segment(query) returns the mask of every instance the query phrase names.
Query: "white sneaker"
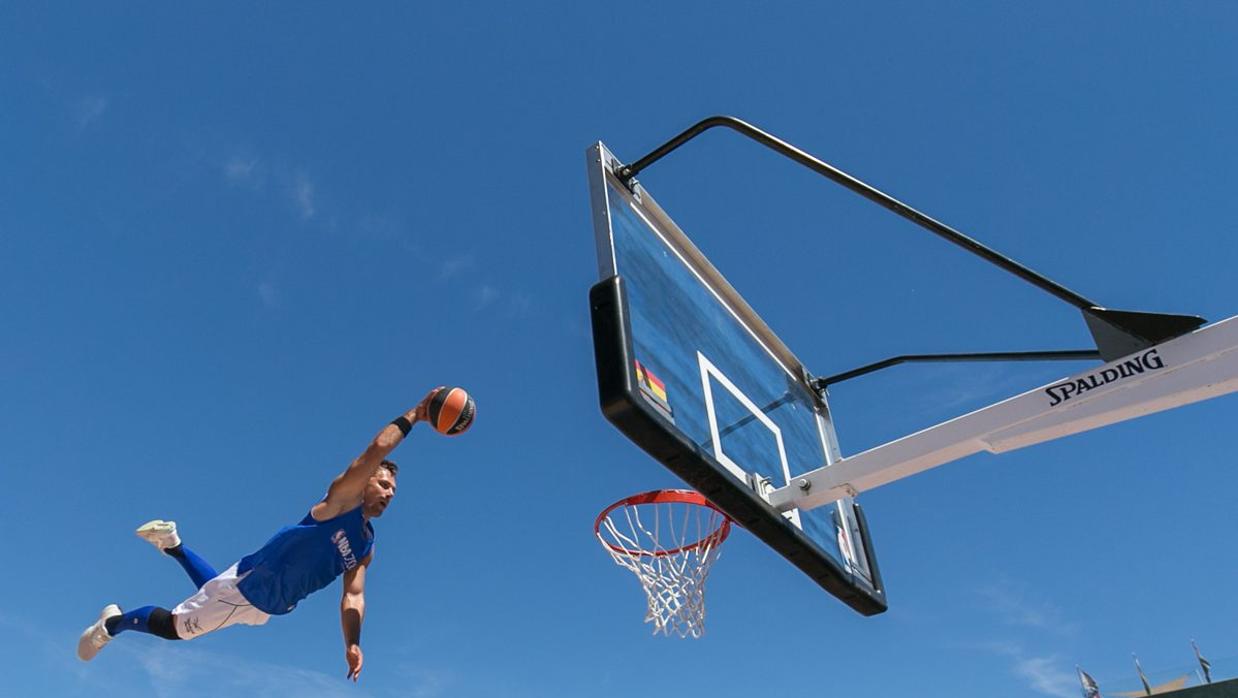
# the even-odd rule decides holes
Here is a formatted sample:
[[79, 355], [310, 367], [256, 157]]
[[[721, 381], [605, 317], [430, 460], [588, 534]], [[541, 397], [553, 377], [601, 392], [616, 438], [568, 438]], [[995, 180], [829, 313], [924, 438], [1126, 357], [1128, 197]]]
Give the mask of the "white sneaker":
[[156, 519], [145, 523], [136, 529], [135, 534], [150, 543], [161, 551], [175, 547], [181, 543], [177, 530], [175, 522]]
[[77, 650], [78, 657], [83, 661], [91, 661], [98, 653], [112, 638], [105, 628], [105, 623], [109, 618], [121, 615], [123, 611], [115, 604], [108, 604], [101, 612], [96, 622], [84, 630], [79, 639]]

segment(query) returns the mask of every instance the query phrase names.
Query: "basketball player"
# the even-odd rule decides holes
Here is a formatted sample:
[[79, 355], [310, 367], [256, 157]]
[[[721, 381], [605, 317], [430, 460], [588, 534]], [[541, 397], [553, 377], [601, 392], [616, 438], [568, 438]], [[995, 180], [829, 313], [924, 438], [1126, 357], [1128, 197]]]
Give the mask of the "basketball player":
[[[359, 641], [365, 610], [365, 573], [373, 558], [374, 530], [370, 520], [383, 514], [395, 496], [398, 467], [385, 457], [406, 437], [415, 423], [427, 420], [428, 410], [437, 418], [442, 401], [435, 396], [449, 391], [434, 389], [415, 407], [385, 426], [351, 465], [333, 480], [323, 500], [315, 504], [297, 524], [280, 529], [264, 546], [220, 573], [182, 544], [174, 521], [153, 520], [136, 529], [137, 535], [177, 561], [188, 574], [199, 591], [172, 610], [147, 605], [124, 613], [115, 603], [105, 607], [97, 620], [80, 635], [77, 652], [80, 659], [89, 661], [113, 638], [126, 631], [138, 631], [170, 640], [193, 639], [234, 624], [264, 625], [272, 615], [288, 614], [302, 599], [344, 575], [341, 620], [349, 678], [356, 681], [364, 663]], [[468, 399], [467, 412], [459, 418], [472, 422], [472, 400]], [[468, 427], [468, 422], [458, 424], [456, 433]]]

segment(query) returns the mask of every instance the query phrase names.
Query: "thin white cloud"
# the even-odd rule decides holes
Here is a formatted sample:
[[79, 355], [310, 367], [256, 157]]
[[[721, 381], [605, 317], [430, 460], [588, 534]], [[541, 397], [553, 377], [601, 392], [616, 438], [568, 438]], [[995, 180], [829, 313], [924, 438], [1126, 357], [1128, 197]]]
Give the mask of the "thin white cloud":
[[242, 186], [254, 191], [260, 190], [265, 182], [261, 161], [257, 158], [235, 155], [228, 159], [223, 168], [224, 176], [230, 184]]
[[129, 650], [124, 653], [135, 659], [150, 679], [151, 689], [157, 696], [214, 696], [230, 694], [274, 698], [285, 698], [289, 696], [356, 697], [369, 695], [363, 688], [343, 678], [343, 673], [331, 675], [318, 671], [289, 666], [172, 643], [146, 644], [141, 650]]
[[87, 96], [78, 101], [74, 109], [77, 125], [79, 129], [84, 129], [99, 119], [107, 110], [109, 105], [109, 101], [106, 97], [98, 96]]
[[445, 695], [454, 682], [454, 675], [448, 672], [405, 664], [399, 667], [397, 671], [404, 680], [403, 684], [407, 691], [404, 695], [414, 698], [436, 698]]
[[[78, 628], [49, 628], [46, 624], [0, 612], [0, 630], [22, 648], [30, 665], [52, 670], [62, 677], [74, 677], [83, 687], [98, 680], [97, 662], [126, 664], [146, 677], [150, 685], [143, 693], [160, 697], [211, 698], [221, 695], [242, 695], [258, 698], [288, 698], [292, 696], [313, 696], [317, 698], [364, 698], [373, 694], [366, 690], [364, 672], [359, 685], [347, 680], [342, 662], [338, 673], [331, 674], [208, 649], [188, 642], [170, 642], [148, 637], [121, 637], [109, 644], [94, 662], [85, 663], [77, 659], [75, 652]], [[401, 694], [417, 698], [437, 698], [446, 694], [456, 678], [452, 673], [404, 662], [389, 669], [404, 679]], [[83, 618], [83, 626], [93, 619]], [[40, 665], [36, 657], [43, 657]], [[371, 673], [376, 669], [366, 666]]]
[[[87, 678], [87, 665], [79, 660], [76, 655], [76, 647], [77, 635], [54, 631], [41, 623], [0, 613], [0, 631], [13, 642], [12, 646], [24, 648], [27, 653], [26, 658], [31, 665], [35, 664], [34, 655], [41, 656], [48, 666], [58, 672], [80, 679]], [[83, 628], [95, 619], [89, 618], [82, 621]]]
[[528, 316], [532, 309], [532, 299], [529, 295], [522, 293], [518, 293], [509, 298], [507, 304], [507, 314], [510, 319], [522, 319]]
[[260, 298], [264, 307], [268, 309], [277, 309], [282, 305], [280, 292], [278, 287], [273, 283], [268, 281], [260, 283], [257, 290]]
[[489, 285], [483, 284], [474, 291], [474, 298], [476, 302], [475, 310], [479, 311], [485, 308], [495, 301], [500, 295], [498, 289]]
[[1073, 668], [1056, 655], [1039, 656], [1025, 651], [1019, 644], [1012, 642], [991, 642], [975, 646], [986, 652], [1009, 659], [1011, 663], [1010, 670], [1016, 676], [1026, 681], [1027, 688], [1041, 694], [1061, 698], [1076, 698], [1079, 693], [1079, 684]]
[[1063, 635], [1071, 635], [1077, 631], [1077, 625], [1067, 619], [1064, 613], [1056, 606], [1049, 601], [1033, 598], [1032, 593], [1020, 585], [1005, 581], [1001, 581], [976, 590], [985, 606], [995, 613], [1001, 621], [1008, 625], [1044, 630]]
[[297, 172], [294, 176], [291, 195], [297, 210], [303, 220], [308, 220], [316, 214], [314, 198], [315, 191], [314, 184], [307, 175], [302, 172]]
[[[1028, 631], [1060, 637], [1077, 633], [1077, 625], [1069, 620], [1064, 612], [1049, 601], [1039, 598], [1026, 585], [1006, 579], [1000, 579], [976, 591], [982, 607], [993, 613], [1003, 624]], [[1013, 641], [1001, 641], [978, 645], [981, 650], [1009, 659], [1012, 674], [1024, 680], [1029, 689], [1044, 695], [1072, 698], [1079, 693], [1077, 677], [1071, 665], [1054, 654], [1026, 650], [1021, 643]]]
[[472, 254], [465, 254], [459, 256], [450, 258], [442, 262], [439, 267], [439, 272], [438, 281], [447, 281], [461, 272], [471, 268], [475, 265], [475, 260]]
[[[474, 304], [473, 309], [476, 313], [487, 309], [503, 314], [507, 319], [518, 320], [525, 318], [535, 309], [533, 299], [528, 293], [506, 289], [501, 289], [489, 283], [483, 283], [474, 287], [470, 293]], [[452, 257], [438, 263], [437, 283], [447, 283], [467, 272], [474, 277], [478, 277], [476, 257], [471, 253], [467, 253]]]
[[1079, 694], [1079, 683], [1074, 671], [1067, 667], [1063, 667], [1060, 658], [1051, 657], [1020, 657], [1016, 659], [1014, 667], [1015, 674], [1027, 680], [1030, 688], [1042, 694], [1064, 698], [1073, 698]]
[[370, 240], [386, 241], [399, 240], [404, 232], [404, 227], [398, 217], [388, 214], [371, 212], [360, 217], [352, 226], [357, 235]]
[[991, 402], [1013, 396], [1034, 387], [1026, 382], [1021, 376], [1001, 367], [1000, 366], [958, 368], [943, 371], [942, 388], [933, 392], [932, 403], [946, 410], [955, 410], [968, 406], [975, 408], [978, 402]]

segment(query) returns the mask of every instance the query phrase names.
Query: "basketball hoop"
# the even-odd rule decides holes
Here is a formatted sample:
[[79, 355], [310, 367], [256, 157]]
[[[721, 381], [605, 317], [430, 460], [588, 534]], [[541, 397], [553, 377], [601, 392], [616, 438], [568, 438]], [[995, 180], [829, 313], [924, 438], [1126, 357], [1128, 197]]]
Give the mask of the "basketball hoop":
[[617, 564], [633, 572], [639, 580], [647, 596], [648, 610], [645, 622], [654, 624], [654, 634], [699, 638], [704, 632], [704, 587], [707, 575], [720, 553], [720, 547], [730, 533], [731, 520], [699, 493], [691, 490], [668, 489], [649, 492], [622, 499], [603, 510], [595, 522], [595, 534]]

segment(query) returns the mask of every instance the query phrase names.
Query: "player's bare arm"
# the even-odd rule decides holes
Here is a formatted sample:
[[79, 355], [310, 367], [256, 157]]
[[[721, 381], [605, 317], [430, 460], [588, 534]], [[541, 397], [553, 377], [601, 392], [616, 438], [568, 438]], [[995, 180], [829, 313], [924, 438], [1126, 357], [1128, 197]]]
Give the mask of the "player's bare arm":
[[372, 553], [365, 557], [357, 567], [345, 573], [343, 580], [343, 591], [341, 601], [341, 624], [343, 635], [346, 661], [349, 669], [347, 676], [355, 682], [360, 674], [363, 664], [363, 655], [360, 645], [360, 635], [365, 613], [365, 601], [364, 592], [366, 571], [373, 558]]
[[[414, 407], [382, 429], [359, 456], [350, 464], [348, 468], [333, 480], [324, 499], [311, 509], [311, 514], [315, 520], [325, 521], [352, 509], [361, 503], [366, 486], [384, 460], [405, 438], [405, 430], [426, 419], [426, 405], [438, 389], [434, 389]], [[398, 422], [402, 419], [406, 421], [404, 429]]]

